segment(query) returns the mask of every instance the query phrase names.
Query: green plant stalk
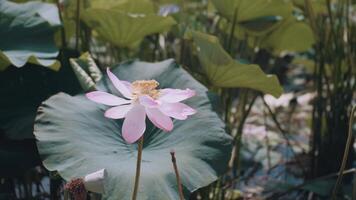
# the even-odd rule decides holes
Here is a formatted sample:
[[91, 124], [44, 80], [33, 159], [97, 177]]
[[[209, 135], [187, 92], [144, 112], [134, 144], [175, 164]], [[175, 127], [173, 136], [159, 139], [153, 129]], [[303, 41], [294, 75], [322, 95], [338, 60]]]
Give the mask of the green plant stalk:
[[[62, 47], [65, 48], [67, 47], [66, 39], [65, 28], [64, 30], [64, 26], [65, 25], [61, 26], [61, 35]], [[64, 21], [63, 20], [62, 12], [61, 12], [59, 0], [56, 0], [56, 5], [57, 7], [60, 20], [63, 24]]]
[[[250, 102], [251, 103], [247, 104], [247, 92], [249, 91], [246, 91], [245, 97], [241, 100], [243, 101], [241, 107], [242, 116], [240, 121], [236, 135], [234, 137], [234, 146], [235, 150], [233, 150], [234, 153], [232, 159], [232, 164], [231, 168], [234, 169], [236, 165], [237, 170], [237, 174], [239, 174], [240, 164], [240, 157], [241, 141], [241, 137], [244, 125], [247, 118], [251, 110], [254, 103], [258, 96], [256, 94]], [[248, 107], [246, 110], [246, 105], [248, 105]]]
[[231, 29], [229, 38], [228, 42], [228, 46], [227, 51], [231, 53], [233, 40], [234, 36], [235, 29], [237, 21], [237, 6], [234, 11], [234, 16]]
[[318, 39], [317, 29], [315, 13], [311, 3], [310, 0], [304, 0], [304, 3], [307, 15], [308, 16], [310, 25], [314, 33], [315, 38]]
[[80, 0], [77, 0], [76, 3], [76, 35], [75, 44], [75, 48], [78, 52], [79, 45], [80, 31]]
[[173, 166], [176, 177], [178, 188], [179, 196], [180, 200], [184, 200], [184, 197], [183, 190], [180, 177], [176, 161], [175, 153], [173, 150], [171, 153], [170, 151]]
[[352, 109], [349, 121], [349, 127], [347, 141], [345, 148], [344, 154], [338, 177], [335, 185], [333, 191], [332, 196], [332, 200], [336, 200], [336, 197], [340, 187], [342, 181], [343, 175], [343, 173], [345, 169], [351, 145], [353, 140], [352, 129], [354, 121], [354, 117], [356, 109], [356, 107], [355, 105]]
[[296, 163], [302, 170], [304, 175], [306, 175], [306, 169], [304, 168], [302, 163], [298, 157], [297, 158], [296, 156], [296, 152], [295, 152], [291, 143], [287, 135], [287, 132], [282, 128], [281, 124], [278, 120], [276, 114], [272, 110], [265, 100], [261, 97], [265, 106], [268, 110], [269, 114], [271, 115], [272, 119], [274, 122], [277, 128], [282, 134], [282, 135], [286, 141], [287, 145], [291, 150], [292, 153], [294, 157], [296, 157]]
[[211, 199], [215, 200], [219, 200], [220, 189], [221, 185], [221, 179], [218, 179], [218, 180], [214, 189], [213, 194], [213, 198]]
[[157, 59], [156, 55], [159, 54], [159, 35], [158, 33], [153, 36], [154, 38], [154, 42], [153, 40], [154, 46], [154, 48], [152, 52], [152, 60], [153, 62], [157, 60]]
[[64, 192], [64, 200], [69, 200], [69, 194], [68, 190], [65, 189]]
[[[267, 133], [265, 137], [266, 146], [266, 150], [267, 162], [268, 169], [267, 171], [269, 175], [270, 171], [270, 170], [272, 166], [271, 161], [271, 156], [270, 151], [271, 151], [269, 138]], [[267, 118], [267, 114], [265, 110], [266, 109], [263, 109], [264, 119], [264, 124], [266, 133], [268, 131]]]
[[[234, 145], [236, 149], [235, 152], [235, 159], [233, 162], [237, 172], [237, 177], [239, 177], [240, 173], [240, 153], [242, 142], [241, 142], [243, 130], [244, 125], [249, 113], [249, 111], [246, 111], [247, 100], [248, 96], [248, 90], [241, 93], [243, 94], [241, 98], [242, 98], [241, 107], [240, 106], [242, 119], [238, 127], [238, 129], [234, 139], [235, 141]], [[251, 107], [252, 109], [252, 106]]]
[[141, 168], [142, 155], [143, 145], [143, 136], [139, 139], [138, 144], [138, 153], [137, 157], [136, 170], [135, 179], [134, 188], [132, 196], [132, 200], [136, 200], [137, 199], [137, 195], [138, 191], [139, 183]]
[[355, 177], [353, 182], [352, 195], [352, 199], [356, 199], [356, 173], [354, 173], [354, 177]]

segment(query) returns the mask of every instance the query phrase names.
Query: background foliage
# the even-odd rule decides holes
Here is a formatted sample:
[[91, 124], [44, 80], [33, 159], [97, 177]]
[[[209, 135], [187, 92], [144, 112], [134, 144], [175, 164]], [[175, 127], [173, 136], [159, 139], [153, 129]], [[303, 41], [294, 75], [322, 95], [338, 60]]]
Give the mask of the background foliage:
[[[348, 137], [351, 106], [355, 103], [356, 80], [355, 76], [356, 38], [356, 2], [352, 0], [252, 0], [193, 0], [189, 1], [175, 0], [54, 0], [40, 1], [18, 0], [0, 0], [0, 159], [0, 199], [60, 199], [63, 181], [57, 172], [48, 172], [41, 164], [44, 152], [38, 152], [33, 133], [34, 122], [39, 104], [59, 92], [75, 95], [94, 89], [103, 76], [101, 72], [107, 67], [114, 66], [127, 60], [138, 60], [156, 62], [172, 58], [185, 70], [209, 90], [210, 103], [226, 125], [226, 131], [233, 139], [234, 146], [228, 169], [217, 181], [192, 193], [190, 199], [323, 199], [327, 198], [342, 199], [356, 199], [354, 159], [354, 149], [350, 147], [348, 157], [343, 158]], [[340, 174], [345, 174], [341, 189], [332, 192], [342, 161], [347, 165]], [[138, 73], [146, 73], [145, 69]], [[174, 80], [174, 76], [166, 79]]]

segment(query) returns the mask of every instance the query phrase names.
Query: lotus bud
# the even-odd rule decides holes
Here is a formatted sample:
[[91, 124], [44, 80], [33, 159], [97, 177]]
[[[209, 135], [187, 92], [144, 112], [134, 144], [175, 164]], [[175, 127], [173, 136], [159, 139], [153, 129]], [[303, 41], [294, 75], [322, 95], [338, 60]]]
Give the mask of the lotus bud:
[[92, 192], [102, 194], [104, 191], [104, 181], [107, 175], [107, 173], [105, 169], [102, 169], [87, 175], [83, 178], [84, 185], [86, 190]]

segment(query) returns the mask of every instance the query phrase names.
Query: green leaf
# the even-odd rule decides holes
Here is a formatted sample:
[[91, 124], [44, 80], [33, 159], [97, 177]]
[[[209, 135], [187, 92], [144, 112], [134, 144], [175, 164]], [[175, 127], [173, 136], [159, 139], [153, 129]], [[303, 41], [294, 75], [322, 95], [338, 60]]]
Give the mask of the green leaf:
[[95, 84], [101, 80], [102, 76], [102, 74], [99, 68], [96, 64], [95, 62], [88, 52], [87, 52], [83, 54], [78, 58], [74, 58], [70, 59], [70, 63], [77, 78], [83, 90], [86, 91], [92, 90], [95, 88]]
[[[224, 130], [224, 125], [216, 113], [212, 111], [212, 106], [207, 95], [207, 89], [195, 80], [172, 60], [167, 60], [159, 63], [133, 62], [127, 62], [113, 69], [113, 73], [117, 75], [120, 79], [129, 81], [154, 79], [159, 82], [161, 88], [190, 88], [196, 91], [197, 95], [190, 99], [186, 103], [196, 109], [197, 113], [187, 120], [183, 121], [174, 121], [175, 128], [168, 134], [148, 123], [144, 137], [144, 143], [141, 174], [138, 198], [151, 200], [164, 199], [178, 199], [177, 185], [171, 161], [170, 150], [176, 151], [177, 162], [186, 198], [188, 198], [189, 193], [209, 184], [216, 180], [218, 176], [225, 172], [231, 153], [232, 139]], [[67, 181], [73, 178], [82, 176], [105, 167], [108, 173], [108, 178], [105, 182], [105, 188], [104, 199], [131, 199], [136, 166], [137, 144], [126, 144], [121, 135], [121, 128], [123, 120], [112, 120], [104, 117], [104, 113], [107, 107], [90, 101], [83, 94], [72, 96], [61, 93], [52, 97], [43, 103], [39, 110], [35, 125], [35, 135], [38, 141], [38, 148], [43, 160], [43, 164], [50, 170], [57, 170]], [[116, 90], [105, 75], [103, 79], [97, 86], [99, 90], [113, 92]]]
[[241, 22], [239, 23], [240, 27], [246, 29], [247, 31], [258, 32], [262, 32], [269, 29], [271, 27], [281, 20], [282, 18], [278, 16], [266, 16], [264, 17], [260, 17], [252, 20]]
[[143, 39], [145, 36], [166, 31], [172, 26], [176, 24], [175, 20], [170, 17], [165, 17], [154, 15], [133, 14], [129, 14], [121, 12], [111, 9], [87, 9], [81, 16], [82, 20], [91, 28], [95, 30], [102, 38], [111, 43], [119, 47], [132, 47]]
[[215, 36], [210, 35], [198, 32], [192, 32], [193, 39], [198, 48], [198, 57], [203, 68], [211, 83], [215, 86], [229, 88], [234, 88], [238, 87], [254, 89], [278, 97], [282, 94], [283, 90], [276, 76], [274, 75], [267, 75], [262, 71], [258, 65], [246, 64], [241, 63], [231, 58], [229, 54], [224, 50]]
[[333, 188], [335, 183], [335, 179], [330, 179], [328, 180], [322, 180], [312, 181], [311, 183], [307, 184], [301, 188], [308, 191], [324, 196], [329, 196]]
[[262, 41], [261, 46], [265, 48], [269, 48], [278, 53], [282, 51], [292, 51], [301, 52], [306, 51], [311, 48], [315, 41], [312, 29], [310, 27], [307, 23], [298, 21], [292, 16], [286, 20], [275, 30], [265, 37]]
[[126, 13], [130, 13], [151, 14], [155, 14], [156, 10], [153, 3], [149, 0], [98, 0], [92, 0], [91, 3], [91, 8], [114, 9], [112, 10], [115, 10], [120, 11]]
[[292, 5], [290, 2], [283, 0], [274, 0], [270, 1], [262, 0], [254, 0], [253, 2], [246, 0], [211, 0], [221, 15], [232, 21], [233, 21], [235, 11], [236, 9], [236, 17], [239, 22], [252, 20], [260, 17], [271, 16], [276, 16], [285, 17], [290, 15], [292, 10]]
[[[326, 14], [327, 12], [327, 5], [326, 0], [309, 0], [313, 8], [313, 11], [318, 14]], [[293, 0], [293, 4], [298, 7], [304, 10], [306, 9], [305, 6], [305, 0]]]
[[220, 14], [226, 18], [231, 22], [233, 22], [236, 16], [238, 36], [243, 37], [245, 34], [245, 32], [249, 34], [264, 34], [274, 29], [279, 23], [283, 19], [287, 17], [292, 14], [292, 3], [284, 0], [275, 0], [271, 1], [261, 0], [254, 0], [253, 2], [245, 0], [212, 0], [214, 5]]
[[0, 36], [1, 40], [0, 47], [0, 70], [5, 70], [10, 64], [19, 67], [24, 66], [27, 62], [48, 67], [55, 70], [59, 70], [60, 64], [56, 59], [58, 54], [58, 50], [54, 42], [54, 32], [60, 25], [60, 21], [58, 15], [58, 11], [56, 6], [48, 3], [32, 2], [22, 4], [18, 4], [4, 0], [0, 2]]

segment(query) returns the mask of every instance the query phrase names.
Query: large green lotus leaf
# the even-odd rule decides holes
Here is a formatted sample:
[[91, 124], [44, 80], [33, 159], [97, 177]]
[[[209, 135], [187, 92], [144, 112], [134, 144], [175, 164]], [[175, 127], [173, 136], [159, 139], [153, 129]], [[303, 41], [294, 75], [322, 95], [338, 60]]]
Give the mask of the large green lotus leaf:
[[292, 11], [292, 6], [291, 2], [283, 0], [252, 0], [254, 1], [248, 0], [211, 0], [221, 15], [227, 18], [233, 22], [235, 12], [236, 10], [236, 18], [238, 22], [242, 22], [251, 20], [262, 17], [271, 16], [276, 16], [285, 17], [290, 15]]
[[198, 48], [198, 56], [201, 64], [204, 69], [206, 74], [213, 85], [220, 87], [233, 88], [240, 87], [253, 89], [279, 97], [283, 91], [278, 79], [275, 75], [268, 75], [263, 72], [258, 65], [248, 64], [244, 64], [232, 59], [228, 53], [221, 46], [218, 39], [214, 36], [198, 32], [192, 32], [193, 39]]
[[237, 31], [243, 32], [237, 35], [242, 36], [246, 34], [244, 33], [256, 35], [260, 34], [264, 34], [272, 30], [279, 24], [280, 20], [287, 17], [292, 14], [292, 6], [291, 2], [283, 0], [252, 0], [212, 0], [212, 2], [220, 14], [226, 18], [231, 22], [233, 22], [235, 16], [237, 23]]
[[[208, 98], [207, 89], [195, 80], [172, 60], [167, 60], [159, 63], [133, 62], [127, 62], [113, 69], [113, 73], [121, 79], [130, 81], [155, 79], [159, 82], [161, 88], [190, 88], [196, 91], [197, 95], [190, 99], [186, 103], [196, 109], [197, 113], [187, 120], [183, 121], [174, 121], [175, 128], [168, 134], [148, 123], [144, 138], [144, 142], [141, 175], [138, 199], [147, 199], [151, 200], [164, 199], [178, 199], [177, 185], [171, 161], [170, 150], [176, 151], [177, 162], [183, 185], [185, 196], [188, 198], [190, 192], [207, 185], [213, 182], [226, 170], [231, 151], [231, 137], [224, 130], [224, 125], [216, 113], [212, 111], [212, 106]], [[70, 96], [61, 92], [45, 101], [39, 109], [34, 128], [35, 135], [38, 141], [38, 147], [45, 167], [51, 170], [57, 170], [64, 179], [69, 180], [76, 177], [80, 177], [102, 168], [106, 168], [109, 176], [105, 182], [105, 188], [104, 199], [131, 199], [136, 166], [137, 144], [126, 144], [121, 135], [122, 120], [112, 120], [104, 117], [104, 113], [107, 107], [90, 101], [83, 95]], [[105, 75], [96, 87], [100, 90], [115, 93], [113, 86]]]
[[92, 0], [91, 3], [91, 8], [95, 8], [112, 9], [120, 11], [127, 13], [134, 13], [149, 14], [153, 14], [156, 12], [155, 9], [154, 4], [149, 0], [99, 0]]
[[97, 32], [104, 39], [119, 47], [131, 47], [136, 44], [140, 41], [146, 36], [152, 34], [166, 31], [172, 26], [176, 24], [175, 20], [170, 17], [165, 17], [154, 15], [134, 15], [121, 12], [117, 11], [113, 9], [88, 9], [83, 13], [82, 13], [81, 17], [86, 24]]
[[274, 52], [278, 53], [285, 50], [288, 51], [293, 51], [300, 52], [305, 51], [311, 48], [315, 41], [312, 29], [310, 27], [307, 23], [298, 21], [291, 16], [291, 17], [284, 21], [278, 29], [272, 32], [263, 39], [261, 46], [265, 48], [271, 48]]
[[10, 65], [18, 67], [24, 66], [27, 62], [49, 67], [53, 69], [58, 70], [61, 64], [55, 59], [58, 54], [58, 50], [54, 42], [54, 31], [61, 25], [58, 15], [58, 11], [56, 6], [52, 4], [36, 2], [31, 2], [19, 4], [3, 0], [0, 3], [0, 36], [1, 40], [0, 45], [0, 70], [3, 70]]

